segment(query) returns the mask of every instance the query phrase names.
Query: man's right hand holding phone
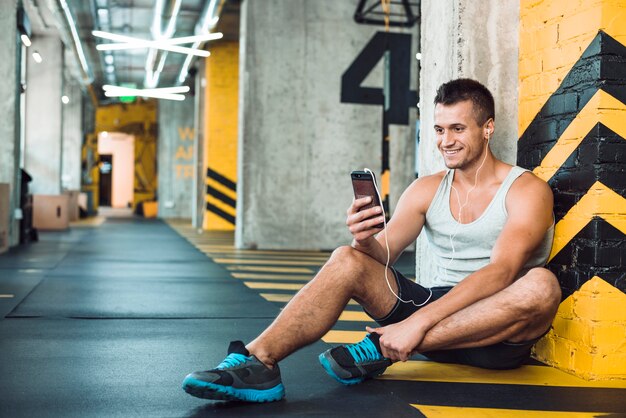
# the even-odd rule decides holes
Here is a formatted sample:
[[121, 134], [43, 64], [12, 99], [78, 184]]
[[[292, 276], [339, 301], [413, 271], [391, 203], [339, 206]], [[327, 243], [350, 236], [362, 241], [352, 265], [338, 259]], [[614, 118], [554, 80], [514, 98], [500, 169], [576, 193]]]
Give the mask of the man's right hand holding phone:
[[361, 208], [371, 203], [373, 197], [355, 198], [347, 211], [347, 217], [346, 224], [353, 237], [353, 241], [352, 246], [356, 249], [366, 253], [375, 258], [378, 259], [377, 255], [381, 249], [380, 244], [372, 237], [384, 229], [379, 227], [384, 220], [381, 206], [376, 206], [366, 209], [361, 210]]

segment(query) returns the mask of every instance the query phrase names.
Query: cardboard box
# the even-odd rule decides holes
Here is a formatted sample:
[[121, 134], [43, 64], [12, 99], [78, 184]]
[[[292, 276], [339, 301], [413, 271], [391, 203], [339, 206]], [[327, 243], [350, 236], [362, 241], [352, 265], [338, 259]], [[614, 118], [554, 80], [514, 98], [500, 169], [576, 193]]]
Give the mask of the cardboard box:
[[76, 190], [67, 190], [62, 193], [68, 196], [68, 213], [69, 221], [72, 222], [79, 220], [79, 197], [80, 191]]
[[61, 195], [33, 195], [33, 224], [34, 228], [44, 230], [63, 230], [69, 228], [69, 196], [65, 194]]
[[10, 185], [7, 183], [0, 183], [0, 253], [6, 252], [9, 248], [9, 234], [10, 212]]

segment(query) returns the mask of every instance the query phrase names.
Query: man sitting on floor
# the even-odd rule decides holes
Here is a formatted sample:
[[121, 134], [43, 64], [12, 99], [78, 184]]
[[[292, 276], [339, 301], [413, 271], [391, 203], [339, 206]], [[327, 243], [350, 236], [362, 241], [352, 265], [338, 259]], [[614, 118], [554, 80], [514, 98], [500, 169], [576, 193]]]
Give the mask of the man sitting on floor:
[[[359, 211], [371, 198], [355, 199], [347, 212], [347, 225], [353, 237], [352, 245], [338, 248], [311, 282], [302, 288], [267, 329], [247, 346], [239, 341], [231, 342], [226, 359], [214, 369], [190, 374], [184, 380], [183, 389], [192, 395], [203, 398], [264, 402], [280, 400], [285, 396], [277, 362], [301, 348], [318, 340], [332, 328], [350, 299], [356, 300], [380, 326], [368, 329], [369, 333], [362, 342], [332, 348], [320, 355], [320, 363], [331, 376], [345, 384], [355, 384], [380, 374], [395, 361], [406, 361], [413, 353], [420, 353], [435, 361], [461, 363], [491, 369], [516, 368], [528, 359], [532, 345], [549, 329], [560, 301], [560, 287], [554, 275], [543, 267], [550, 252], [554, 227], [552, 194], [548, 185], [529, 172], [496, 159], [489, 148], [489, 141], [494, 129], [494, 100], [488, 89], [474, 80], [459, 79], [440, 85], [435, 100], [435, 133], [447, 170], [415, 180], [404, 192], [386, 229], [376, 228], [384, 220], [381, 207]], [[436, 265], [435, 287], [427, 288], [407, 279], [392, 268], [386, 269], [387, 259], [395, 261], [406, 247], [424, 230]]]

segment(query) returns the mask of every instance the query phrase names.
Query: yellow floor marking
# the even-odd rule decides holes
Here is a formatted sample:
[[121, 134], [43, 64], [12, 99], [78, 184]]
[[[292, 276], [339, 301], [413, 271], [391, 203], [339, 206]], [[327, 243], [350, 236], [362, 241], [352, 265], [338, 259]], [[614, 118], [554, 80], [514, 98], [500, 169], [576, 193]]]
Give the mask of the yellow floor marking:
[[322, 340], [327, 343], [334, 343], [349, 344], [356, 343], [362, 340], [366, 335], [366, 331], [348, 331], [332, 330], [322, 337]]
[[105, 222], [106, 218], [101, 216], [95, 216], [97, 217], [92, 217], [70, 222], [70, 227], [97, 227], [101, 225]]
[[257, 266], [227, 266], [227, 270], [232, 271], [239, 271], [262, 272], [269, 272], [292, 273], [313, 273], [316, 271], [308, 268], [290, 267], [279, 267]]
[[373, 322], [373, 320], [365, 313], [361, 311], [343, 311], [338, 319], [340, 321], [348, 321], [369, 322]]
[[[285, 294], [265, 293], [260, 293], [260, 297], [261, 296], [265, 299], [271, 302], [289, 302], [294, 295], [295, 297], [295, 294]], [[351, 300], [350, 300], [348, 304], [351, 305], [358, 305], [357, 301]]]
[[471, 418], [589, 418], [607, 416], [612, 414], [583, 412], [540, 411], [534, 410], [518, 410], [506, 409], [484, 408], [461, 407], [439, 406], [412, 404], [410, 405], [417, 409], [428, 418], [454, 418], [458, 417]]
[[309, 276], [297, 275], [279, 275], [265, 274], [243, 273], [234, 273], [234, 272], [230, 274], [235, 278], [242, 279], [248, 279], [271, 280], [284, 280], [305, 281], [309, 281], [314, 277], [310, 275]]
[[289, 302], [294, 295], [292, 294], [278, 294], [264, 293], [260, 293], [261, 296], [268, 301], [273, 302]]
[[243, 264], [278, 265], [321, 265], [322, 263], [313, 262], [295, 261], [266, 260], [251, 259], [237, 260], [221, 258], [215, 258], [212, 260], [219, 264]]
[[254, 282], [244, 282], [245, 285], [252, 289], [264, 289], [287, 290], [297, 290], [301, 289], [304, 285], [303, 284], [281, 283]]
[[326, 253], [315, 251], [285, 251], [263, 250], [252, 250], [238, 249], [234, 248], [234, 245], [209, 245], [197, 244], [198, 248], [202, 249], [221, 250], [226, 253], [239, 254], [256, 254], [271, 255], [284, 256], [282, 255], [291, 256], [309, 256], [328, 257], [331, 253]]
[[10, 294], [0, 294], [0, 298], [12, 298], [16, 295]]
[[549, 366], [524, 366], [518, 369], [510, 370], [487, 370], [464, 365], [446, 364], [427, 361], [409, 361], [404, 363], [400, 362], [393, 365], [379, 378], [387, 380], [418, 381], [445, 382], [493, 384], [548, 386], [577, 387], [626, 388], [626, 381], [587, 381]]
[[266, 256], [254, 254], [246, 255], [238, 255], [232, 256], [221, 254], [212, 253], [212, 258], [213, 257], [235, 261], [244, 261], [252, 259], [255, 260], [275, 261], [279, 263], [297, 261], [306, 262], [310, 262], [307, 264], [322, 264], [328, 260], [325, 258], [303, 257], [290, 257]]

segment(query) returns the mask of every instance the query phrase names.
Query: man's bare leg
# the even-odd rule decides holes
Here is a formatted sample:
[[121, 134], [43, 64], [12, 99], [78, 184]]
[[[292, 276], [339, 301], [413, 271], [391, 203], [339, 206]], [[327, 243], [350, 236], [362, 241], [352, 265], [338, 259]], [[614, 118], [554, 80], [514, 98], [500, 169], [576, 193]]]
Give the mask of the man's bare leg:
[[416, 351], [423, 352], [446, 349], [464, 348], [485, 346], [504, 341], [513, 342], [527, 341], [538, 337], [548, 329], [552, 322], [560, 301], [561, 291], [556, 277], [546, 269], [535, 268], [507, 288], [460, 311], [441, 321], [427, 332], [421, 344], [417, 347]]
[[[265, 364], [271, 366], [295, 351], [320, 339], [335, 324], [341, 313], [351, 298], [355, 299], [369, 312], [377, 317], [382, 317], [389, 313], [397, 301], [389, 291], [384, 279], [384, 266], [368, 256], [350, 247], [341, 247], [334, 251], [331, 257], [311, 282], [307, 283], [293, 298], [269, 327], [246, 347], [249, 351]], [[397, 285], [393, 275], [390, 270], [388, 274], [390, 283], [397, 293]]]

